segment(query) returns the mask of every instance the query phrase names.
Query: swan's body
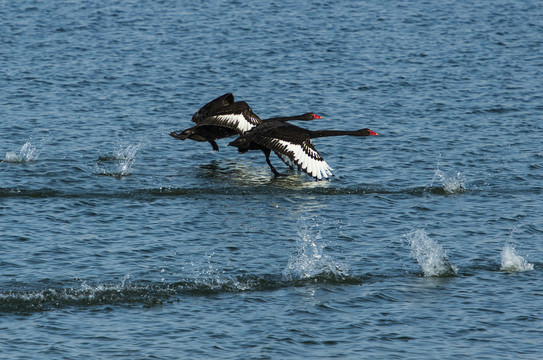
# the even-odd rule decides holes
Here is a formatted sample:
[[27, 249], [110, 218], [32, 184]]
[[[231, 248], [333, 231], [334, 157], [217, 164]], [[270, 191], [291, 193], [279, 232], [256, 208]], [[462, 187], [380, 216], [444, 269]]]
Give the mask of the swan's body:
[[232, 93], [227, 93], [211, 101], [198, 110], [193, 116], [192, 120], [196, 125], [187, 129], [178, 132], [174, 131], [169, 135], [180, 140], [184, 140], [188, 138], [196, 141], [209, 142], [214, 150], [219, 152], [219, 148], [215, 140], [243, 133], [245, 131], [262, 122], [262, 120], [254, 113], [247, 103], [243, 101], [235, 102], [234, 97]]
[[316, 119], [321, 117], [317, 115], [310, 113], [287, 117], [280, 117], [262, 120], [255, 114], [247, 103], [243, 101], [234, 102], [234, 97], [230, 92], [218, 98], [213, 100], [204, 106], [194, 114], [192, 120], [197, 125], [179, 132], [171, 132], [170, 136], [182, 140], [189, 139], [197, 141], [208, 141], [216, 152], [220, 150], [215, 140], [236, 135], [240, 135], [265, 122], [271, 121], [308, 120]]
[[268, 164], [275, 175], [280, 175], [271, 163], [269, 157], [272, 150], [290, 167], [296, 166], [301, 170], [318, 180], [325, 179], [332, 175], [332, 168], [327, 164], [311, 142], [311, 138], [330, 136], [340, 136], [344, 135], [357, 136], [377, 135], [378, 134], [368, 129], [353, 131], [327, 130], [313, 131], [286, 123], [291, 120], [310, 120], [322, 118], [312, 113], [308, 113], [287, 117], [279, 117], [263, 120], [255, 114], [247, 103], [243, 101], [235, 102], [234, 97], [230, 92], [211, 101], [205, 105], [193, 115], [192, 120], [196, 125], [182, 131], [169, 133], [176, 139], [184, 140], [188, 138], [197, 141], [208, 141], [217, 152], [219, 148], [215, 140], [236, 135], [240, 136], [228, 145], [237, 147], [239, 152], [243, 153], [249, 150], [260, 150], [264, 152]]
[[328, 130], [314, 131], [309, 130], [290, 124], [283, 122], [270, 121], [260, 125], [245, 133], [229, 144], [229, 145], [237, 147], [240, 154], [249, 150], [262, 150], [266, 157], [266, 161], [275, 175], [280, 175], [270, 162], [269, 157], [272, 150], [288, 165], [292, 167], [295, 165], [301, 170], [318, 180], [325, 179], [332, 175], [331, 168], [322, 157], [311, 142], [311, 138], [348, 135], [353, 136], [365, 136], [376, 135], [378, 134], [368, 129], [363, 129], [355, 131]]

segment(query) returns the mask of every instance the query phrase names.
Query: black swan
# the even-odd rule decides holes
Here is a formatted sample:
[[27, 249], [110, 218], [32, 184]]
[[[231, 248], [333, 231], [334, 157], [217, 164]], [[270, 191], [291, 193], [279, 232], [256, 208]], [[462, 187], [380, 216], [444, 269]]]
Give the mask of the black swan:
[[192, 117], [192, 122], [198, 124], [202, 120], [213, 114], [220, 109], [230, 105], [234, 104], [234, 97], [232, 93], [227, 93], [211, 101], [198, 110]]
[[198, 110], [192, 117], [192, 121], [198, 125], [181, 131], [173, 131], [168, 135], [180, 140], [184, 140], [188, 138], [196, 141], [209, 142], [215, 151], [219, 151], [219, 147], [214, 140], [231, 136], [241, 133], [232, 128], [221, 126], [199, 126], [202, 122], [212, 116], [228, 116], [235, 117], [240, 116], [245, 118], [244, 122], [248, 122], [256, 124], [261, 123], [261, 119], [257, 115], [253, 113], [249, 106], [244, 102], [235, 102], [234, 97], [232, 93], [227, 93], [211, 101]]
[[208, 103], [195, 113], [192, 119], [197, 125], [179, 132], [171, 132], [170, 136], [182, 140], [189, 139], [197, 141], [208, 141], [216, 152], [220, 150], [215, 140], [236, 135], [240, 135], [260, 124], [264, 122], [273, 121], [285, 122], [291, 120], [307, 120], [320, 119], [321, 117], [312, 113], [307, 113], [299, 115], [287, 117], [279, 117], [262, 120], [255, 114], [247, 103], [243, 101], [235, 102], [232, 93], [228, 93]]
[[330, 130], [324, 130], [314, 131], [305, 129], [294, 125], [279, 121], [267, 121], [253, 128], [240, 136], [228, 145], [237, 147], [239, 152], [243, 153], [249, 150], [262, 150], [266, 156], [266, 160], [272, 171], [276, 176], [280, 175], [270, 162], [269, 156], [272, 150], [288, 165], [292, 167], [295, 165], [301, 170], [318, 180], [327, 179], [331, 174], [332, 168], [328, 165], [312, 144], [311, 138], [348, 135], [353, 136], [362, 136], [379, 135], [367, 128], [354, 131]]

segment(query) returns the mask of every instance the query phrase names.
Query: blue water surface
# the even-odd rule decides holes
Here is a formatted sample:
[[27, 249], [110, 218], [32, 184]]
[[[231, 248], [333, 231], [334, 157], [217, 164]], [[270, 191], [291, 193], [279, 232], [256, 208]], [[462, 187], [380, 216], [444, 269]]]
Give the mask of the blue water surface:
[[[115, 1], [0, 1], [0, 334], [0, 357], [7, 359], [215, 358], [236, 359], [339, 358], [538, 359], [543, 332], [542, 288], [543, 185], [543, 3], [536, 1], [318, 1]], [[240, 154], [226, 144], [232, 139], [219, 140], [219, 153], [207, 143], [174, 140], [168, 134], [191, 126], [190, 116], [205, 103], [230, 91], [263, 118], [313, 112], [324, 118], [299, 124], [310, 129], [373, 129], [380, 136], [315, 138], [315, 146], [334, 170], [330, 181], [317, 181], [272, 159], [276, 167], [288, 176], [274, 177], [260, 151]]]

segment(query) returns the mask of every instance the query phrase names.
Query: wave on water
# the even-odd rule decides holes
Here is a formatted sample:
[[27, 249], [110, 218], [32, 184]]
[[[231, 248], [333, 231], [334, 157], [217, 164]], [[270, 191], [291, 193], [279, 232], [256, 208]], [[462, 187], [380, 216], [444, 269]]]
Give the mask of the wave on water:
[[[35, 284], [11, 283], [0, 290], [0, 313], [29, 313], [67, 307], [84, 307], [139, 306], [149, 307], [181, 301], [183, 296], [203, 296], [252, 291], [269, 291], [283, 288], [322, 284], [348, 285], [359, 284], [375, 281], [372, 275], [351, 274], [347, 264], [326, 253], [326, 242], [322, 241], [318, 224], [310, 225], [303, 223], [298, 229], [297, 248], [283, 270], [276, 274], [233, 274], [213, 262], [213, 254], [206, 256], [204, 262], [199, 264], [192, 263], [182, 268], [187, 272], [187, 276], [173, 282], [159, 281], [135, 280], [131, 275], [127, 275], [117, 283], [93, 283], [80, 279], [65, 281]], [[457, 269], [448, 259], [442, 245], [429, 237], [424, 229], [416, 229], [404, 235], [411, 248], [411, 252], [422, 269], [424, 277], [449, 277], [457, 275]], [[526, 271], [534, 269], [534, 265], [518, 254], [511, 243], [507, 243], [501, 253], [502, 262], [501, 271]]]
[[404, 235], [411, 248], [411, 252], [421, 267], [425, 277], [444, 277], [455, 276], [457, 273], [457, 269], [449, 260], [443, 248], [443, 246], [428, 236], [425, 230], [421, 229], [416, 229]]
[[196, 264], [192, 261], [190, 265], [194, 268], [190, 272], [194, 274], [191, 278], [183, 281], [183, 285], [184, 291], [195, 293], [202, 292], [202, 293], [225, 292], [233, 292], [248, 291], [258, 286], [254, 282], [255, 279], [247, 277], [238, 277], [227, 272], [218, 266], [213, 264], [212, 259], [215, 253], [213, 253], [206, 256], [206, 260], [204, 264]]
[[513, 244], [508, 241], [504, 246], [501, 252], [501, 271], [511, 272], [522, 271], [530, 271], [534, 270], [534, 265], [528, 262], [526, 258], [521, 256], [517, 253]]
[[[229, 196], [233, 195], [274, 194], [296, 194], [301, 192], [305, 194], [329, 196], [356, 195], [360, 196], [376, 194], [393, 195], [422, 196], [429, 193], [436, 195], [451, 195], [439, 187], [421, 187], [407, 188], [374, 186], [344, 187], [294, 186], [290, 187], [270, 186], [267, 182], [250, 187], [241, 186], [175, 187], [162, 186], [164, 187], [139, 188], [119, 191], [78, 191], [62, 190], [51, 188], [42, 188], [28, 189], [15, 187], [7, 188], [0, 188], [0, 197], [62, 198], [124, 198], [151, 199], [165, 197], [180, 197], [209, 194], [215, 196], [225, 195]], [[131, 174], [131, 170], [134, 160], [122, 160], [115, 157], [100, 156], [98, 164], [94, 165], [93, 174], [122, 178]], [[522, 191], [537, 194], [541, 193], [541, 189], [527, 189]], [[511, 189], [502, 189], [510, 193]], [[319, 185], [323, 182], [313, 182]]]
[[230, 275], [218, 268], [212, 267], [201, 271], [195, 278], [182, 280], [174, 282], [164, 282], [136, 281], [128, 274], [120, 283], [103, 283], [91, 284], [86, 281], [82, 281], [74, 285], [72, 281], [66, 286], [56, 283], [49, 286], [18, 284], [16, 288], [9, 290], [4, 287], [0, 292], [0, 313], [28, 313], [70, 307], [130, 306], [134, 305], [148, 307], [181, 301], [183, 296], [205, 296], [226, 293], [235, 293], [251, 291], [268, 291], [287, 287], [320, 284], [360, 284], [367, 279], [360, 276], [346, 276], [342, 278], [332, 275], [326, 271], [322, 272], [316, 271], [314, 277], [285, 279], [280, 275], [271, 274], [253, 275]]
[[0, 313], [7, 312], [30, 312], [43, 311], [55, 308], [63, 308], [69, 306], [102, 306], [138, 304], [149, 306], [159, 304], [177, 294], [176, 288], [159, 284], [132, 284], [124, 280], [118, 284], [102, 284], [90, 285], [83, 281], [79, 286], [62, 287], [54, 286], [38, 289], [25, 289], [24, 287], [14, 290], [0, 292]]
[[142, 305], [148, 307], [181, 300], [181, 296], [204, 296], [214, 294], [272, 290], [288, 287], [321, 284], [360, 284], [368, 279], [363, 276], [350, 275], [348, 266], [325, 253], [326, 243], [320, 243], [320, 232], [314, 233], [311, 227], [304, 226], [298, 230], [298, 249], [280, 274], [241, 275], [231, 274], [212, 262], [213, 254], [207, 256], [203, 264], [190, 264], [189, 276], [181, 280], [173, 282], [160, 281], [162, 282], [135, 281], [131, 275], [126, 275], [119, 283], [113, 284], [102, 283], [94, 284], [81, 280], [45, 285], [31, 286], [23, 284], [16, 284], [14, 289], [0, 291], [0, 313], [45, 311], [57, 308], [99, 306], [119, 306]]

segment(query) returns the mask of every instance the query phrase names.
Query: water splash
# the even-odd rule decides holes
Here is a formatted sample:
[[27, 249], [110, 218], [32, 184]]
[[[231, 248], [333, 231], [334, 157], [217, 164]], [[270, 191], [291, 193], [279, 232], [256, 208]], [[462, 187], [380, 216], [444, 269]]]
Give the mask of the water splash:
[[437, 167], [434, 173], [434, 178], [432, 181], [432, 186], [435, 179], [438, 178], [440, 181], [444, 190], [448, 194], [454, 194], [459, 193], [466, 190], [465, 184], [466, 180], [462, 173], [458, 171], [449, 173], [444, 172]]
[[[434, 172], [434, 176], [431, 182], [430, 187], [432, 187], [437, 178], [441, 183], [442, 187], [446, 194], [455, 194], [460, 193], [466, 190], [466, 185], [465, 187], [466, 180], [465, 176], [459, 171], [449, 172], [444, 172], [439, 168], [440, 164], [439, 158]], [[441, 155], [438, 156], [441, 158]]]
[[34, 135], [31, 135], [29, 140], [24, 144], [18, 152], [6, 152], [3, 162], [16, 163], [32, 162], [37, 161], [41, 153], [41, 148], [44, 138], [36, 140], [34, 139]]
[[[138, 152], [146, 142], [144, 140], [140, 140], [137, 144], [119, 144], [117, 148], [112, 155], [100, 156], [99, 159], [100, 165], [97, 165], [97, 173], [101, 175], [112, 176], [118, 178], [131, 175], [133, 166]], [[106, 169], [103, 167], [105, 162], [112, 162], [110, 169]]]
[[[224, 270], [215, 265], [213, 265], [212, 260], [214, 253], [205, 256], [207, 260], [205, 265], [199, 265], [195, 271], [195, 278], [191, 281], [188, 282], [193, 291], [215, 292], [220, 291], [232, 291], [236, 292], [241, 291], [246, 291], [252, 289], [253, 287], [250, 280], [243, 281], [237, 278], [236, 276], [229, 274]], [[194, 262], [190, 264], [194, 267]]]
[[17, 163], [32, 162], [37, 161], [42, 151], [43, 145], [48, 135], [49, 129], [34, 129], [31, 133], [29, 139], [22, 146], [18, 151], [12, 151], [6, 152], [4, 159], [0, 161], [12, 163]]
[[425, 230], [421, 229], [416, 229], [404, 235], [405, 238], [409, 243], [411, 247], [411, 252], [423, 270], [424, 276], [429, 277], [444, 277], [456, 275], [457, 271], [456, 267], [450, 263], [442, 246], [427, 235]]
[[517, 254], [514, 246], [511, 242], [507, 242], [504, 246], [501, 252], [501, 271], [507, 271], [511, 272], [518, 271], [530, 271], [534, 270], [534, 265], [528, 262], [527, 259]]
[[118, 149], [116, 156], [118, 160], [117, 166], [117, 170], [116, 174], [120, 176], [126, 176], [131, 174], [133, 165], [136, 157], [136, 155], [139, 150], [141, 146], [141, 142], [134, 145], [129, 145], [124, 148]]
[[325, 254], [324, 251], [326, 244], [317, 242], [321, 237], [320, 231], [314, 232], [306, 225], [302, 225], [297, 229], [298, 237], [298, 250], [296, 255], [291, 258], [282, 273], [283, 278], [288, 281], [300, 280], [314, 278], [328, 278], [331, 280], [340, 280], [349, 277], [349, 270], [348, 265], [338, 261], [329, 255]]
[[7, 152], [4, 160], [5, 162], [16, 163], [36, 161], [38, 160], [40, 152], [37, 150], [36, 146], [29, 141], [24, 144], [21, 148], [18, 153], [16, 152]]

